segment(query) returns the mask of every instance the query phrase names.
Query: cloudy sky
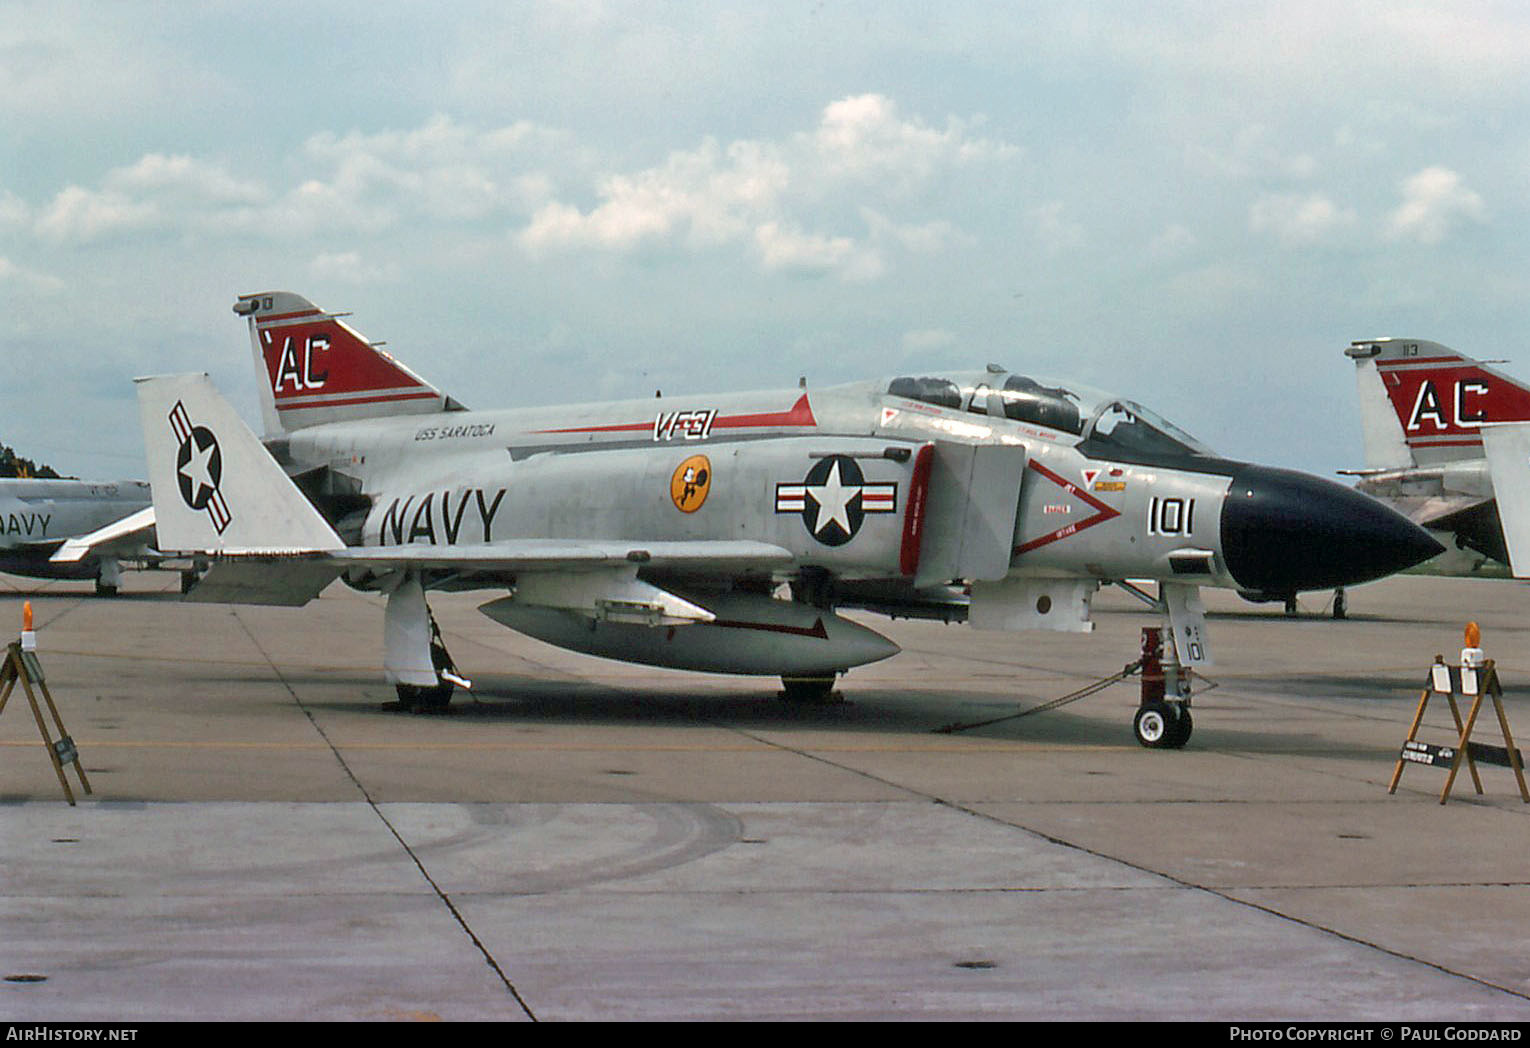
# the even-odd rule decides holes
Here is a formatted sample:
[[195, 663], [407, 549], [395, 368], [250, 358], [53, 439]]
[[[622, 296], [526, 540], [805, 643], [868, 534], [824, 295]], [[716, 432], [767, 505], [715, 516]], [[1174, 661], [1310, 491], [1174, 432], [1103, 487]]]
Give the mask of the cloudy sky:
[[1522, 4], [1382, 2], [979, 4], [795, 2], [164, 3], [3, 0], [0, 28], [0, 441], [77, 476], [137, 477], [145, 472], [130, 378], [151, 373], [208, 370], [251, 420], [258, 419], [247, 334], [229, 308], [239, 292], [293, 290], [335, 311], [472, 408], [782, 386], [999, 364], [1114, 390], [1149, 404], [1225, 454], [1325, 473], [1362, 462], [1347, 343], [1382, 334], [1436, 339], [1530, 377], [1526, 340], [1530, 293], [1530, 14]]

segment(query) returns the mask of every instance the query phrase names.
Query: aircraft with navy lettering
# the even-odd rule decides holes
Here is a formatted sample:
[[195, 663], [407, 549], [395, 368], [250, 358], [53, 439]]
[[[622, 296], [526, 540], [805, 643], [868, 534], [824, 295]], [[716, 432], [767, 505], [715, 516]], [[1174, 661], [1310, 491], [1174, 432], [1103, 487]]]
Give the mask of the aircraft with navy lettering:
[[124, 564], [134, 567], [155, 567], [163, 560], [154, 548], [153, 515], [149, 485], [141, 481], [94, 481], [48, 478], [0, 478], [0, 572], [47, 579], [94, 580], [97, 594], [112, 595], [118, 593]]
[[[384, 594], [384, 674], [407, 706], [441, 708], [462, 680], [434, 626], [428, 592], [484, 590], [483, 614], [519, 632], [574, 651], [647, 665], [782, 678], [785, 699], [816, 700], [829, 696], [841, 673], [898, 652], [893, 642], [843, 611], [967, 622], [981, 629], [1090, 631], [1091, 599], [1102, 585], [1122, 586], [1163, 618], [1182, 665], [1210, 662], [1199, 586], [1227, 587], [1263, 599], [1369, 581], [1439, 553], [1437, 542], [1389, 508], [1342, 485], [1296, 472], [1225, 460], [1160, 416], [1127, 399], [994, 366], [956, 375], [910, 374], [816, 390], [805, 388], [472, 412], [332, 315], [292, 292], [241, 295], [233, 310], [247, 321], [261, 392], [264, 438], [257, 438], [202, 374], [137, 380], [161, 547], [212, 560], [189, 600], [304, 605], [335, 580]], [[1182, 747], [1192, 731], [1187, 691], [1139, 708], [1133, 726], [1144, 746]]]
[[1342, 471], [1357, 478], [1356, 488], [1389, 504], [1438, 538], [1446, 551], [1411, 570], [1423, 573], [1483, 577], [1508, 577], [1510, 560], [1499, 496], [1484, 448], [1484, 437], [1496, 424], [1530, 421], [1530, 387], [1484, 363], [1433, 341], [1401, 338], [1356, 339], [1344, 352], [1355, 362], [1366, 468]]

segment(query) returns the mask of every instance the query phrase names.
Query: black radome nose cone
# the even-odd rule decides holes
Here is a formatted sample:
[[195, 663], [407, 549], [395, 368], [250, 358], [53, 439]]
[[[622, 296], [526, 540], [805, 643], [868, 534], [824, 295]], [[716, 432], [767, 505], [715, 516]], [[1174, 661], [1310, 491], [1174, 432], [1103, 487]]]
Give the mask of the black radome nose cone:
[[1293, 471], [1246, 465], [1234, 474], [1221, 514], [1222, 549], [1229, 572], [1243, 591], [1273, 596], [1359, 584], [1406, 569], [1440, 553], [1444, 548], [1423, 530], [1381, 502], [1330, 481]]

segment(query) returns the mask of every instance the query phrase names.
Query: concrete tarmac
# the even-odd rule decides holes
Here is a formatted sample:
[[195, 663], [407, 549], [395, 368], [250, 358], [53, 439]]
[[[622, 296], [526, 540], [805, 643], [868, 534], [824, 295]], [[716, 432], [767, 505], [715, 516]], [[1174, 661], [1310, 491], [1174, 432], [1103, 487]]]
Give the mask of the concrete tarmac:
[[[336, 586], [304, 610], [182, 604], [175, 574], [129, 574], [123, 597], [99, 600], [86, 585], [0, 577], [0, 634], [19, 631], [23, 598], [33, 601], [42, 666], [94, 792], [67, 805], [20, 690], [0, 716], [0, 1018], [8, 1021], [850, 1019], [1530, 1021], [1530, 812], [1509, 769], [1483, 765], [1480, 797], [1464, 772], [1442, 806], [1443, 770], [1410, 765], [1395, 795], [1386, 790], [1433, 655], [1458, 656], [1464, 622], [1475, 618], [1506, 686], [1510, 727], [1530, 737], [1530, 590], [1513, 582], [1399, 578], [1350, 591], [1348, 620], [1332, 621], [1315, 595], [1297, 617], [1208, 593], [1214, 686], [1195, 697], [1195, 734], [1184, 751], [1145, 751], [1131, 736], [1135, 679], [1056, 710], [1022, 715], [1134, 660], [1148, 614], [1121, 594], [1101, 594], [1094, 635], [980, 633], [967, 627], [864, 619], [902, 644], [903, 654], [846, 676], [838, 705], [799, 708], [776, 701], [776, 682], [633, 667], [560, 651], [507, 631], [475, 611], [490, 595], [435, 595], [432, 603], [457, 663], [476, 685], [443, 716], [400, 714], [381, 672], [382, 601]], [[1450, 742], [1448, 708], [1434, 702], [1423, 739]], [[1473, 737], [1502, 742], [1489, 711]]]

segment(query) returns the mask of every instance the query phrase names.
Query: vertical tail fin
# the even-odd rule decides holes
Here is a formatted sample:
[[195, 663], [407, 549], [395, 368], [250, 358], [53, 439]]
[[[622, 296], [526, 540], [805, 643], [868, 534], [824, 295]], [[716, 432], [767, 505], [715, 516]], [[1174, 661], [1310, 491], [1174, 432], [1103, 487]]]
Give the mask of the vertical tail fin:
[[1513, 575], [1517, 578], [1530, 578], [1530, 424], [1516, 423], [1485, 426], [1482, 431], [1483, 443], [1496, 501], [1498, 514]]
[[339, 315], [323, 312], [303, 297], [286, 291], [241, 295], [232, 309], [248, 320], [256, 369], [260, 378], [263, 419], [268, 436], [323, 423], [402, 414], [423, 414], [462, 409], [457, 403], [339, 319]]
[[1356, 361], [1367, 466], [1375, 470], [1434, 465], [1455, 460], [1483, 457], [1481, 426], [1488, 422], [1530, 421], [1530, 387], [1438, 343], [1413, 339], [1386, 338], [1355, 341], [1345, 352]]
[[242, 554], [292, 554], [329, 552], [344, 548], [344, 544], [288, 477], [229, 404], [217, 392], [206, 375], [170, 375], [136, 380], [155, 515], [156, 543], [164, 551]]

